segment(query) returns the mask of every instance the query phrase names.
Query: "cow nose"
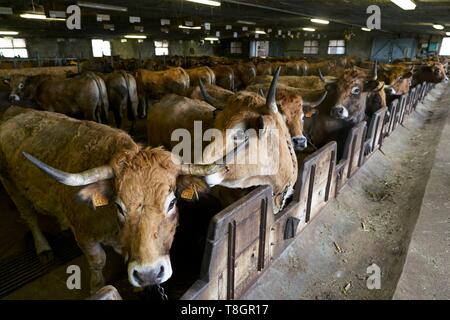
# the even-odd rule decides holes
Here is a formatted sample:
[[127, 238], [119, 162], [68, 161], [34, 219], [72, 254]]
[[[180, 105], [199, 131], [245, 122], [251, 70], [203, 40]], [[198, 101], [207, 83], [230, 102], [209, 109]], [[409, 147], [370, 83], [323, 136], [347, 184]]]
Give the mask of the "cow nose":
[[166, 281], [170, 278], [172, 274], [172, 270], [169, 256], [164, 256], [166, 257], [161, 258], [155, 263], [151, 265], [139, 265], [135, 263], [130, 263], [129, 268], [129, 279], [130, 283], [136, 287], [143, 287], [151, 285], [155, 285], [160, 284]]
[[9, 95], [9, 101], [13, 102], [16, 101], [20, 101], [20, 100], [19, 96], [15, 95], [16, 94], [13, 94]]
[[298, 137], [293, 137], [292, 140], [294, 147], [295, 150], [297, 151], [301, 151], [307, 148], [307, 138], [303, 136], [296, 136]]
[[387, 88], [386, 90], [387, 94], [391, 95], [395, 95], [396, 94], [396, 90], [393, 88]]

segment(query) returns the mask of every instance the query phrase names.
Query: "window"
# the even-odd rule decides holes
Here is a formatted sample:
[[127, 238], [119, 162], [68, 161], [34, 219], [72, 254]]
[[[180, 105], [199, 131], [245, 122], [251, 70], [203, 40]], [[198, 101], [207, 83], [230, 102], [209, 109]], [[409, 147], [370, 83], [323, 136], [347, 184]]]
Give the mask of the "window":
[[450, 54], [450, 37], [444, 37], [442, 42], [440, 51], [439, 55], [444, 56], [449, 56]]
[[12, 58], [17, 57], [24, 58], [28, 58], [28, 53], [26, 47], [26, 43], [24, 39], [1, 38], [0, 39], [0, 56], [6, 58]]
[[154, 41], [155, 49], [155, 55], [158, 56], [165, 56], [169, 55], [169, 44], [167, 40], [163, 40], [161, 41]]
[[318, 54], [319, 52], [319, 42], [316, 40], [311, 40], [313, 41], [308, 40], [306, 41], [304, 41], [304, 46], [303, 53], [306, 54]]
[[230, 47], [230, 53], [233, 54], [242, 54], [242, 43], [240, 42], [231, 42]]
[[96, 57], [111, 56], [111, 46], [109, 41], [105, 41], [100, 39], [93, 39], [92, 42], [93, 56]]
[[328, 50], [328, 54], [333, 55], [341, 55], [345, 54], [345, 40], [330, 40], [329, 43]]
[[269, 54], [269, 41], [251, 41], [250, 44], [250, 57], [259, 57], [264, 58], [268, 56]]

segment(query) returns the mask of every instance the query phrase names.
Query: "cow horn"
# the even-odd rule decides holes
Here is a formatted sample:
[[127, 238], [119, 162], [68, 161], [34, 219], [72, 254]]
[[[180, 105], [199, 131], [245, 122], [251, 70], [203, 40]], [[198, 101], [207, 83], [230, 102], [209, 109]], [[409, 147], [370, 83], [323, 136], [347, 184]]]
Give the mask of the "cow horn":
[[52, 178], [65, 185], [72, 186], [83, 186], [95, 183], [96, 182], [113, 178], [114, 174], [112, 167], [107, 165], [98, 167], [91, 169], [78, 173], [67, 173], [54, 168], [44, 163], [26, 152], [22, 152], [25, 158], [26, 158], [33, 164], [41, 170], [48, 174]]
[[330, 84], [338, 82], [337, 81], [337, 79], [329, 80], [331, 79], [326, 79], [323, 75], [320, 69], [318, 70], [319, 74], [320, 80], [326, 84]]
[[378, 63], [379, 62], [375, 61], [373, 69], [373, 79], [371, 79], [375, 81], [378, 80]]
[[246, 148], [249, 142], [249, 138], [247, 136], [244, 142], [235, 147], [235, 148], [221, 159], [211, 164], [181, 164], [181, 173], [185, 175], [204, 176], [211, 175], [216, 173], [223, 169], [229, 163], [231, 159], [234, 159], [234, 156], [238, 154], [242, 149]]
[[265, 98], [265, 96], [264, 92], [262, 88], [259, 89], [259, 94], [263, 97]]
[[216, 99], [209, 95], [205, 88], [202, 80], [200, 78], [199, 80], [199, 84], [200, 90], [204, 100], [209, 104], [216, 108], [217, 109], [223, 109], [223, 105]]
[[279, 112], [276, 106], [276, 93], [277, 85], [279, 78], [281, 70], [281, 67], [279, 66], [276, 71], [273, 77], [268, 93], [266, 99], [266, 105], [267, 107], [275, 112]]
[[303, 101], [303, 105], [304, 107], [315, 108], [321, 104], [325, 99], [327, 96], [328, 92], [326, 90], [319, 100], [315, 101]]

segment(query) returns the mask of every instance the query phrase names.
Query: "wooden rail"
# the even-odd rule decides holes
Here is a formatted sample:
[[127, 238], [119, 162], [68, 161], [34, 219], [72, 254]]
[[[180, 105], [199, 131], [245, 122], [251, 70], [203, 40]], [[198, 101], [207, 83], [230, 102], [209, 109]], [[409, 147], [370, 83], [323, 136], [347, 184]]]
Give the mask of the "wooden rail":
[[239, 299], [270, 265], [308, 224], [342, 188], [347, 182], [383, 144], [384, 138], [390, 136], [398, 125], [402, 125], [405, 118], [415, 110], [419, 102], [423, 101], [427, 93], [432, 89], [433, 85], [425, 83], [414, 88], [407, 94], [393, 101], [390, 107], [390, 117], [386, 119], [387, 107], [375, 113], [368, 123], [363, 122], [353, 128], [346, 141], [343, 159], [337, 163], [337, 143], [332, 141], [306, 158], [300, 167], [298, 178], [293, 198], [289, 205], [277, 215], [273, 214], [271, 199], [272, 191], [270, 186], [259, 187], [249, 194], [215, 216], [210, 223], [200, 277], [181, 299]]

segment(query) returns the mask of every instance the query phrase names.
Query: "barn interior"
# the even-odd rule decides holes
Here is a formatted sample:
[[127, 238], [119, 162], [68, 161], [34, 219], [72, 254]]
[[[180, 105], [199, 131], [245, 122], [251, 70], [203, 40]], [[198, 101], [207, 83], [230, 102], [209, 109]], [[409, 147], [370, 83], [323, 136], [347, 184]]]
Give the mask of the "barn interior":
[[[2, 126], [12, 105], [52, 112], [32, 99], [11, 100], [13, 76], [46, 75], [66, 79], [88, 72], [110, 73], [122, 69], [139, 81], [138, 71], [161, 72], [156, 78], [163, 79], [163, 72], [178, 67], [189, 69], [206, 66], [214, 70], [219, 65], [255, 64], [255, 78], [274, 75], [281, 64], [281, 77], [316, 77], [319, 82], [341, 77], [339, 70], [361, 68], [378, 70], [378, 76], [390, 66], [402, 63], [412, 70], [407, 92], [387, 97], [390, 117], [366, 118], [362, 129], [355, 125], [355, 139], [338, 143], [325, 167], [328, 173], [316, 162], [313, 171], [306, 165], [331, 146], [325, 143], [315, 146], [308, 136], [308, 149], [297, 152], [298, 181], [280, 214], [266, 208], [267, 223], [249, 218], [244, 231], [219, 224], [234, 214], [243, 215], [252, 208], [259, 216], [260, 194], [270, 194], [263, 183], [240, 191], [238, 200], [226, 201], [208, 193], [195, 200], [178, 199], [179, 222], [170, 254], [173, 275], [161, 288], [172, 299], [450, 299], [449, 287], [441, 285], [448, 282], [450, 257], [448, 250], [449, 211], [450, 195], [441, 192], [450, 184], [448, 143], [450, 92], [448, 85], [450, 50], [450, 0], [381, 0], [377, 1], [325, 0], [219, 0], [215, 1], [165, 0], [99, 0], [85, 1], [29, 0], [0, 1], [0, 78], [7, 80], [0, 83], [0, 177], [5, 181], [8, 173], [1, 163], [6, 159]], [[39, 213], [39, 225], [54, 251], [48, 256], [36, 255], [32, 234], [6, 188], [0, 182], [0, 299], [89, 299], [91, 294], [88, 262], [70, 229], [62, 231], [55, 216]], [[107, 284], [115, 287], [123, 299], [158, 300], [165, 298], [158, 286], [135, 288], [129, 282], [124, 257], [105, 245], [107, 260], [103, 273]], [[258, 258], [254, 268], [255, 253], [237, 262], [230, 251], [216, 253], [214, 246], [223, 240], [228, 251], [244, 237], [239, 232], [255, 236], [248, 248], [255, 246]], [[153, 120], [144, 115], [135, 122], [125, 117], [121, 129], [137, 143], [147, 145], [147, 124]], [[440, 64], [445, 75], [435, 82], [429, 80], [413, 85], [413, 73], [431, 64]], [[303, 195], [306, 187], [315, 185], [314, 174], [328, 176], [325, 200], [319, 203], [312, 187]], [[382, 268], [382, 288], [377, 290], [369, 289], [367, 268], [375, 264]], [[81, 283], [79, 288], [68, 288], [69, 266], [80, 266]], [[311, 72], [286, 73], [287, 64], [304, 61]], [[259, 74], [258, 66], [266, 62], [273, 64], [270, 72]], [[110, 127], [119, 126], [115, 113], [109, 110]], [[144, 97], [150, 109], [163, 99]], [[228, 88], [235, 92], [246, 91], [251, 84]], [[314, 116], [305, 120], [305, 130], [312, 130]], [[316, 108], [334, 98], [329, 92]], [[349, 178], [343, 180], [339, 173], [339, 164]], [[79, 114], [68, 114], [82, 121], [90, 120]], [[378, 131], [368, 125], [374, 121], [380, 125]], [[391, 110], [391, 102], [398, 103], [398, 112]], [[322, 96], [321, 92], [306, 100], [316, 100]], [[369, 138], [373, 138], [374, 144], [367, 152]], [[313, 74], [313, 65], [322, 63]], [[352, 172], [356, 155], [359, 160]], [[219, 228], [224, 237], [218, 240]]]

